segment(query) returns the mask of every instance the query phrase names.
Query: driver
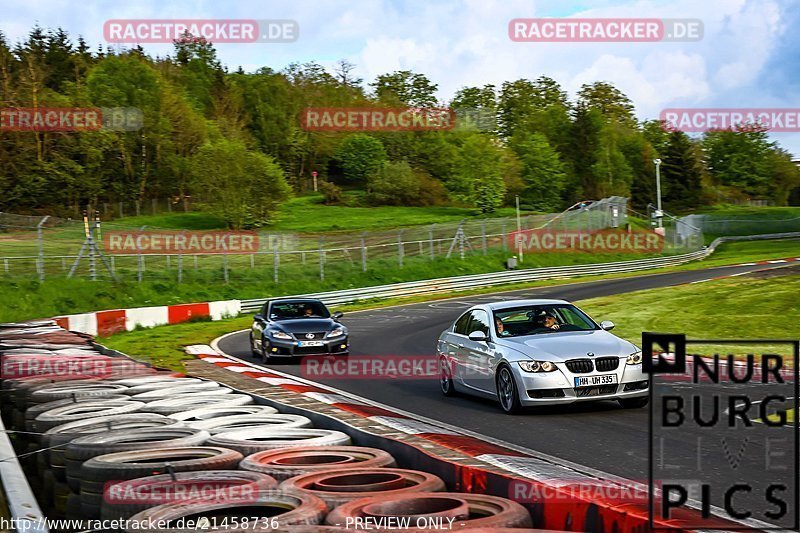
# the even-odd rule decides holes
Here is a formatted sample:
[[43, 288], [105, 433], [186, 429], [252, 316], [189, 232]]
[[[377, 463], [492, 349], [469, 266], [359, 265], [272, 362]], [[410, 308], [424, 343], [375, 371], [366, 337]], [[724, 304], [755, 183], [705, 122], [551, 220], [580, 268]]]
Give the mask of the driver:
[[509, 334], [511, 333], [506, 330], [505, 331], [504, 325], [500, 317], [495, 317], [496, 329], [498, 336], [503, 337], [511, 335]]
[[306, 317], [310, 317], [315, 315], [313, 308], [310, 306], [306, 306], [304, 312], [304, 316]]

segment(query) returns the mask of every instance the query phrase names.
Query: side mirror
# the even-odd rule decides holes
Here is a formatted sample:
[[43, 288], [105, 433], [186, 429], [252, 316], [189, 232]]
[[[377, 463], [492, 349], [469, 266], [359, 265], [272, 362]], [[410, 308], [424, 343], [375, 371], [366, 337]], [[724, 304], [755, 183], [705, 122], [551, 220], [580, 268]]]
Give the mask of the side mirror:
[[254, 315], [254, 319], [255, 321], [259, 321], [263, 319], [263, 316], [259, 313], [258, 313]]
[[612, 330], [615, 326], [614, 322], [607, 320], [603, 320], [600, 324], [601, 329], [608, 331]]
[[343, 313], [341, 311], [337, 311], [332, 314], [332, 318], [333, 320], [337, 320], [343, 317]]
[[468, 336], [469, 340], [477, 342], [484, 342], [488, 339], [487, 338], [486, 334], [481, 331], [472, 331]]

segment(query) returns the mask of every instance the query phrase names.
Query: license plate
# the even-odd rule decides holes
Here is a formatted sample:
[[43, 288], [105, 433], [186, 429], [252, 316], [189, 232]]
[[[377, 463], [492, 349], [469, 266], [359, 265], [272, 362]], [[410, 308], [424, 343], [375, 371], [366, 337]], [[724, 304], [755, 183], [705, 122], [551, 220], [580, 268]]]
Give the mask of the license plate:
[[324, 342], [322, 341], [299, 341], [298, 344], [299, 347], [316, 347], [323, 346]]
[[605, 374], [607, 375], [583, 376], [574, 378], [575, 387], [583, 387], [618, 384], [617, 374]]

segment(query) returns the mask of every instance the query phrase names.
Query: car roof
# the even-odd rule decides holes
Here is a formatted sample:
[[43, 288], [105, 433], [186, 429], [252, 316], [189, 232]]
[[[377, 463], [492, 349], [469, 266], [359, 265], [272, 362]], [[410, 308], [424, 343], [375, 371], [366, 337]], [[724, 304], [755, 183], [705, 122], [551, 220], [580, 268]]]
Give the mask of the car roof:
[[279, 303], [322, 303], [322, 301], [318, 299], [310, 298], [280, 298], [278, 299], [273, 299], [269, 301], [270, 304]]
[[528, 306], [544, 305], [565, 304], [569, 304], [571, 303], [561, 299], [522, 299], [518, 300], [510, 300], [487, 303], [479, 306], [493, 310], [493, 311]]

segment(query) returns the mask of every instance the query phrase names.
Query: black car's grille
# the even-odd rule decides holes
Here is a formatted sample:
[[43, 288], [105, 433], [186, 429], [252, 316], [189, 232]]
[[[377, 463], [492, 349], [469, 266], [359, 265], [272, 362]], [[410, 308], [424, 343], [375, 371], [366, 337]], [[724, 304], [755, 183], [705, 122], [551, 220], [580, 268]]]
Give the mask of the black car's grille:
[[577, 388], [575, 389], [575, 393], [577, 397], [587, 397], [614, 394], [617, 389], [617, 385], [605, 385], [601, 386], [597, 386]]
[[305, 355], [324, 354], [328, 353], [328, 347], [324, 346], [304, 347], [297, 347], [293, 350], [295, 355]]
[[595, 364], [598, 371], [612, 371], [617, 369], [619, 365], [619, 358], [615, 357], [605, 357], [596, 359]]
[[593, 361], [589, 359], [577, 359], [571, 360], [565, 363], [570, 372], [575, 373], [587, 373], [592, 372], [594, 368]]
[[[305, 332], [301, 333], [293, 333], [295, 339], [300, 340], [323, 340], [328, 332]], [[307, 337], [307, 335], [313, 335], [313, 337]]]

